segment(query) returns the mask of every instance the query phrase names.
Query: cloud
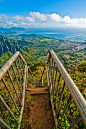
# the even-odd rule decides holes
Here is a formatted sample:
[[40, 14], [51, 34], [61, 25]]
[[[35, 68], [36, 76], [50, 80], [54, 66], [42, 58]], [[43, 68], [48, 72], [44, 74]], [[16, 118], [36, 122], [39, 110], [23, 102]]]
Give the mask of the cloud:
[[20, 15], [15, 15], [17, 16], [13, 16], [12, 19], [12, 20], [23, 21], [24, 21], [24, 17]]
[[8, 16], [4, 14], [2, 14], [2, 17], [6, 19], [8, 19]]
[[42, 14], [38, 12], [31, 12], [28, 14], [34, 18], [38, 18], [41, 22], [46, 22], [47, 20], [47, 16], [46, 15], [42, 13]]
[[35, 23], [35, 19], [31, 17], [26, 17], [25, 20], [31, 22], [31, 23]]
[[59, 14], [54, 13], [50, 15], [48, 15], [52, 21], [59, 22], [69, 23], [67, 24], [71, 23], [70, 24], [73, 22], [69, 15], [63, 17], [65, 18], [62, 18]]
[[65, 16], [62, 18], [59, 14], [53, 13], [54, 14], [49, 15], [51, 14], [48, 15], [51, 20], [57, 22], [66, 23], [68, 25], [73, 25], [86, 24], [86, 17], [85, 19], [83, 18], [78, 19], [80, 18], [70, 18], [70, 16], [69, 15]]
[[8, 18], [9, 17], [4, 14], [0, 14], [0, 23], [3, 22], [5, 22]]
[[30, 16], [24, 17], [20, 15], [13, 16], [11, 19], [14, 20], [23, 21], [24, 22], [28, 22], [35, 23], [37, 19], [42, 22], [46, 22], [47, 20], [47, 16], [38, 12], [30, 12], [29, 15]]
[[70, 18], [70, 16], [65, 16], [62, 20], [63, 22], [73, 25], [77, 25], [83, 23], [81, 24], [85, 24], [86, 23], [86, 19], [82, 18], [78, 19], [79, 18]]
[[73, 27], [75, 26], [80, 27], [78, 26], [82, 27], [81, 26], [85, 27], [84, 26], [86, 27], [86, 18], [72, 18], [68, 15], [67, 15], [63, 17], [62, 17], [58, 14], [57, 13], [47, 14], [42, 13], [38, 12], [30, 12], [28, 16], [25, 17], [21, 15], [15, 15], [11, 17], [4, 14], [0, 14], [0, 26], [23, 26], [23, 27], [26, 26], [24, 27], [28, 26], [26, 27], [31, 26], [46, 26], [44, 27], [51, 26], [49, 27], [59, 26], [59, 28], [62, 24], [65, 28], [65, 26], [72, 26], [70, 27], [74, 26]]
[[13, 22], [12, 22], [7, 23], [11, 26], [13, 26], [17, 27], [19, 25], [17, 23]]
[[15, 15], [17, 16], [14, 16], [10, 19], [15, 20], [25, 22], [30, 22], [34, 23], [35, 21], [33, 18], [28, 16], [29, 17], [24, 17], [20, 15]]
[[58, 15], [60, 14], [53, 13], [53, 14], [47, 16], [49, 16], [51, 20], [58, 22], [61, 22], [62, 18]]
[[72, 19], [68, 16], [70, 15], [65, 16], [63, 19], [62, 17], [62, 22], [69, 23], [71, 24], [72, 23]]

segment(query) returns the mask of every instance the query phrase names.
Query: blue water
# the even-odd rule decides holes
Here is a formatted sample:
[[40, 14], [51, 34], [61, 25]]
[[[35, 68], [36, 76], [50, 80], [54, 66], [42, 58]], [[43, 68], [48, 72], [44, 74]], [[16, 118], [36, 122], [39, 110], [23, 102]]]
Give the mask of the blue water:
[[41, 34], [46, 36], [55, 37], [57, 39], [67, 40], [74, 41], [82, 42], [86, 42], [86, 28], [41, 28], [37, 29], [39, 28], [31, 29], [32, 28], [28, 29], [26, 29], [28, 30], [23, 33], [28, 34]]

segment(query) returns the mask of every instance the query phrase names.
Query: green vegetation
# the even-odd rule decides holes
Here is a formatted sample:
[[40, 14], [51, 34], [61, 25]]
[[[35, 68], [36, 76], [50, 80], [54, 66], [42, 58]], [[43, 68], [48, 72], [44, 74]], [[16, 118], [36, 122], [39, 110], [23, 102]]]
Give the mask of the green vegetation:
[[[15, 63], [13, 63], [13, 66], [14, 66], [16, 73], [16, 76], [15, 75], [13, 70], [12, 67], [9, 68], [9, 72], [13, 81], [13, 84], [13, 85], [9, 75], [8, 72], [6, 72], [3, 78], [4, 79], [4, 82], [2, 80], [0, 80], [0, 94], [3, 98], [5, 100], [6, 103], [11, 110], [14, 115], [16, 117], [17, 121], [19, 121], [19, 117], [20, 115], [14, 103], [13, 100], [14, 99], [15, 102], [19, 110], [21, 109], [20, 102], [19, 102], [15, 90], [14, 90], [13, 84], [14, 84], [16, 90], [19, 97], [21, 101], [21, 94], [20, 94], [20, 90], [19, 91], [18, 82], [19, 82], [19, 85], [22, 92], [22, 85], [21, 86], [20, 79], [19, 78], [21, 78], [21, 80], [23, 80], [22, 74], [21, 72], [20, 69], [22, 69], [20, 68], [19, 61], [17, 58], [16, 61], [17, 61], [17, 67], [18, 67], [18, 71], [17, 72], [15, 67]], [[11, 115], [9, 112], [5, 107], [4, 104], [2, 102], [0, 102], [0, 118], [6, 122], [12, 129], [17, 129], [18, 128], [18, 123], [17, 124], [13, 117]], [[10, 97], [8, 90], [7, 90], [6, 86], [4, 85], [4, 82], [5, 82], [13, 98], [13, 99]], [[1, 127], [1, 129], [5, 129], [5, 127], [0, 123], [0, 127]], [[17, 76], [18, 82], [17, 83], [16, 76]]]
[[54, 43], [52, 42], [56, 43], [60, 41], [59, 40], [49, 39], [45, 38], [45, 39], [39, 41], [43, 42]]
[[[19, 114], [16, 108], [15, 107], [15, 106], [11, 98], [10, 97], [8, 92], [2, 82], [1, 80], [0, 82], [0, 86], [1, 84], [0, 90], [0, 94], [3, 98], [11, 110], [14, 115], [15, 115], [17, 120], [19, 119]], [[5, 107], [1, 101], [0, 103], [0, 118], [5, 121], [8, 125], [9, 126], [13, 129], [19, 128], [18, 127], [18, 123], [16, 123], [16, 122], [9, 112]], [[13, 87], [9, 78], [7, 74], [6, 74], [4, 78], [6, 82], [6, 84], [7, 84], [10, 91], [13, 96], [15, 95], [15, 93]], [[3, 126], [2, 126], [1, 122], [0, 125], [0, 127], [3, 129], [7, 128]], [[17, 106], [19, 106], [19, 104], [17, 101]], [[16, 77], [12, 76], [14, 79], [15, 80], [15, 78]], [[14, 84], [16, 84], [16, 83], [14, 80]], [[13, 100], [18, 101], [16, 99]]]
[[49, 39], [45, 38], [45, 39], [39, 41], [43, 42], [47, 42], [51, 43], [53, 40], [54, 39]]
[[[0, 67], [2, 67], [5, 62], [17, 51], [21, 51], [20, 52], [26, 61], [27, 63], [27, 65], [29, 65], [35, 77], [31, 76], [29, 72], [28, 80], [30, 83], [30, 84], [29, 88], [33, 88], [36, 87], [40, 80], [43, 69], [46, 64], [46, 63], [43, 62], [42, 58], [41, 59], [41, 61], [37, 59], [39, 58], [47, 55], [49, 53], [50, 49], [53, 49], [56, 53], [62, 50], [64, 51], [64, 50], [70, 49], [73, 47], [67, 46], [67, 48], [59, 48], [61, 41], [59, 40], [55, 40], [54, 38], [48, 37], [42, 35], [38, 35], [32, 34], [34, 35], [23, 35], [15, 36], [14, 39], [9, 39], [1, 35], [0, 36]], [[64, 53], [59, 53], [59, 57], [61, 60], [65, 68], [66, 68], [76, 85], [79, 89], [83, 95], [86, 100], [86, 57], [86, 53], [81, 52], [67, 53], [66, 54], [63, 52]], [[62, 124], [61, 128], [64, 128], [65, 124], [67, 129], [68, 127], [73, 120], [79, 113], [79, 112], [76, 107], [72, 99], [72, 101], [69, 108], [67, 110], [66, 114], [62, 120]], [[2, 105], [0, 105], [0, 114], [2, 118], [9, 116], [10, 119], [8, 120], [7, 118], [6, 122], [10, 125], [10, 123], [12, 128], [17, 128], [18, 125], [14, 124], [14, 121], [11, 121], [12, 119], [7, 111], [5, 110], [2, 111]], [[62, 108], [60, 111], [59, 116], [61, 116], [63, 112], [63, 109], [67, 102], [69, 96], [69, 92], [66, 86], [64, 93], [63, 98], [64, 101], [61, 102], [62, 106], [60, 107]], [[9, 103], [13, 104], [13, 103], [9, 98], [9, 96], [2, 84], [0, 81], [1, 86], [0, 93], [7, 102], [9, 105]], [[63, 81], [61, 77], [60, 87], [58, 96], [57, 100], [58, 100], [61, 94], [62, 91]], [[83, 121], [80, 121], [78, 125], [78, 127], [73, 127], [76, 128], [85, 128]], [[44, 80], [44, 85], [46, 85], [47, 84], [46, 79], [46, 75], [45, 73], [43, 78]], [[18, 112], [12, 106], [12, 109], [15, 115]], [[10, 84], [9, 80], [7, 77], [4, 79], [8, 79], [6, 84]], [[17, 114], [17, 119], [19, 115], [20, 114]], [[61, 118], [62, 117], [59, 117], [59, 121]], [[1, 91], [4, 89], [4, 92]], [[59, 100], [57, 103], [58, 106]], [[58, 107], [59, 106], [55, 107], [58, 108]], [[66, 42], [68, 41], [63, 41]], [[9, 88], [11, 89], [10, 86]], [[33, 85], [34, 83], [34, 87]], [[29, 97], [28, 95], [27, 97]], [[7, 99], [8, 97], [8, 101]]]
[[77, 55], [84, 55], [84, 53], [78, 52], [74, 53]]
[[52, 38], [41, 35], [37, 35], [33, 34], [34, 35], [23, 35], [15, 36], [15, 38], [13, 39], [8, 39], [8, 38], [1, 35], [0, 36], [0, 58], [1, 56], [0, 61], [0, 67], [4, 65], [3, 64], [17, 51], [21, 51], [20, 52], [26, 61], [29, 66], [31, 66], [35, 64], [36, 63], [40, 62], [41, 61], [37, 59], [41, 57], [39, 56], [47, 56], [48, 52], [49, 54], [50, 49], [54, 49], [53, 50], [57, 47], [57, 52], [58, 50], [58, 46], [60, 43], [60, 41], [58, 40], [56, 40]]
[[[75, 69], [78, 68], [78, 71], [80, 69], [80, 66], [81, 66], [81, 69], [84, 69], [85, 66], [84, 62], [85, 64], [86, 56], [85, 56], [85, 53], [77, 52], [77, 53], [75, 52], [75, 53], [67, 53], [67, 54], [64, 54], [64, 53], [59, 54], [62, 60], [62, 63], [63, 63], [65, 68], [67, 69], [67, 71], [74, 71]], [[82, 68], [82, 65], [83, 65], [83, 68]], [[81, 62], [82, 62], [82, 63]], [[81, 64], [80, 63], [81, 63]]]
[[86, 70], [86, 61], [82, 61], [79, 65], [77, 65], [78, 70], [82, 72], [85, 72]]

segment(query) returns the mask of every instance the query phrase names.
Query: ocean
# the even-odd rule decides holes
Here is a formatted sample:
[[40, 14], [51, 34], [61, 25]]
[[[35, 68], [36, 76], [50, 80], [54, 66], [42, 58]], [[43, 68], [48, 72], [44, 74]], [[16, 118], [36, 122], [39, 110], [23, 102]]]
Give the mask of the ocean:
[[36, 28], [32, 29], [34, 28], [28, 28], [30, 29], [26, 29], [28, 30], [23, 32], [25, 34], [41, 34], [47, 36], [53, 37], [57, 39], [66, 40], [74, 41], [81, 42], [86, 42], [86, 28]]

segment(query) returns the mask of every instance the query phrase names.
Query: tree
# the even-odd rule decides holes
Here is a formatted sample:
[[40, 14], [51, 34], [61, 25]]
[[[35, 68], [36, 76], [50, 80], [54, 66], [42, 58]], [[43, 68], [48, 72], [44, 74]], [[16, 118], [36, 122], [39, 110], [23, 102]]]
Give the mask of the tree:
[[80, 72], [84, 72], [86, 69], [86, 61], [82, 61], [78, 66], [77, 64], [77, 67]]

